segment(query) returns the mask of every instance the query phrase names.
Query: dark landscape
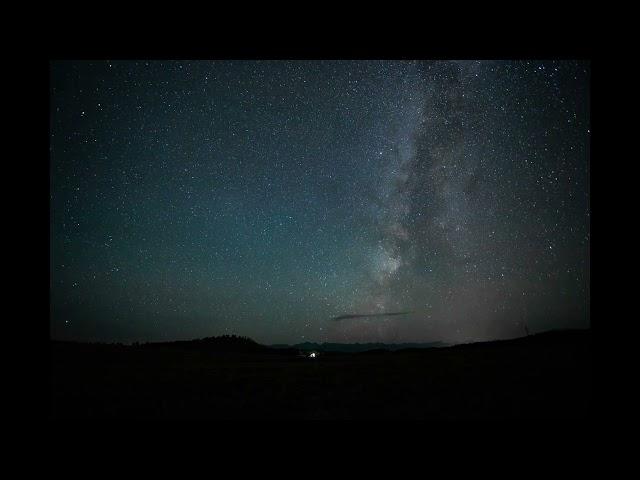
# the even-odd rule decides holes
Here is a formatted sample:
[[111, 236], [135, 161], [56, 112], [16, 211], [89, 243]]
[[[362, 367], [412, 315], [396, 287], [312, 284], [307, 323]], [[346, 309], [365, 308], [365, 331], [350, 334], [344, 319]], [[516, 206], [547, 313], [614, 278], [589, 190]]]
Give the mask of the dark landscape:
[[239, 337], [128, 346], [119, 345], [52, 342], [52, 416], [56, 419], [111, 418], [134, 419], [337, 419], [501, 419], [524, 418], [586, 418], [590, 408], [590, 330], [568, 330], [548, 332], [517, 339], [435, 348], [410, 348], [393, 351], [380, 349], [355, 353], [317, 351], [318, 357], [310, 358], [308, 352], [297, 348], [270, 348]]
[[585, 419], [591, 412], [590, 191], [590, 60], [582, 58], [464, 58], [298, 59], [118, 59], [87, 55], [87, 59], [51, 59], [49, 66], [49, 318], [51, 417], [57, 419], [364, 420]]

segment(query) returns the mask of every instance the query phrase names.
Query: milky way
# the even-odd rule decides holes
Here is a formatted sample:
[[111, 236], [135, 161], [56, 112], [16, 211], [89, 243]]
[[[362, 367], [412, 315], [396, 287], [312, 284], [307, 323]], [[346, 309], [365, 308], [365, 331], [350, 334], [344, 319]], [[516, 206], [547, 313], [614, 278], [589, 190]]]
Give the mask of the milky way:
[[589, 63], [573, 61], [102, 61], [94, 62], [53, 62], [51, 69], [51, 328], [53, 337], [109, 341], [181, 339], [232, 333], [247, 335], [265, 343], [311, 341], [467, 341], [523, 335], [525, 324], [530, 331], [589, 326]]

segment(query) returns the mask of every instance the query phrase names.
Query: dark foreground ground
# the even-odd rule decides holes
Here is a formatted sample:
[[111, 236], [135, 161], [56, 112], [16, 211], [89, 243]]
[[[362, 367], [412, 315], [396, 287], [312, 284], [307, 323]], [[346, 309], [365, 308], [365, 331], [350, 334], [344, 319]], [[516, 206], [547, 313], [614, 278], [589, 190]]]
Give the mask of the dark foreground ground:
[[301, 358], [291, 352], [273, 353], [215, 353], [183, 346], [133, 347], [110, 345], [83, 345], [52, 342], [52, 418], [296, 419], [463, 419], [486, 418], [585, 418], [590, 410], [591, 384], [590, 331], [565, 331], [546, 333], [514, 340], [420, 350], [382, 351], [353, 354], [327, 353], [316, 359]]

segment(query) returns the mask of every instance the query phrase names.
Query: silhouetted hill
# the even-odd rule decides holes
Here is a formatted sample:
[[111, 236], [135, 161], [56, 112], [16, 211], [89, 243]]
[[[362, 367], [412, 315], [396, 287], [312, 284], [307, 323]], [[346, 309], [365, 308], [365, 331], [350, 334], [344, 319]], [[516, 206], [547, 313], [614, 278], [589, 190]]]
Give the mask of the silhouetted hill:
[[292, 348], [304, 351], [334, 352], [349, 353], [355, 353], [371, 351], [396, 351], [411, 348], [420, 348], [420, 349], [444, 347], [446, 344], [442, 342], [418, 343], [402, 343], [396, 344], [374, 343], [325, 343], [305, 342], [292, 345], [282, 344], [271, 345], [272, 348], [283, 349]]
[[458, 344], [448, 347], [453, 349], [470, 348], [505, 347], [510, 347], [528, 345], [548, 345], [572, 343], [578, 341], [578, 342], [589, 341], [591, 332], [590, 329], [564, 329], [560, 330], [553, 330], [511, 339], [497, 340], [482, 342], [477, 342]]
[[510, 339], [456, 344], [450, 345], [443, 342], [415, 343], [397, 343], [393, 344], [377, 343], [326, 343], [305, 342], [292, 345], [284, 344], [262, 345], [248, 337], [228, 335], [181, 341], [136, 343], [129, 345], [118, 343], [83, 342], [69, 341], [58, 341], [52, 340], [52, 344], [60, 348], [73, 349], [80, 351], [111, 351], [135, 348], [177, 348], [187, 350], [195, 350], [226, 353], [295, 353], [311, 351], [345, 353], [378, 352], [404, 352], [446, 347], [450, 349], [471, 348], [485, 348], [489, 346], [508, 347], [516, 345], [564, 343], [580, 338], [590, 337], [590, 330], [568, 330], [554, 330], [517, 338]]
[[158, 348], [177, 347], [183, 349], [206, 350], [204, 351], [231, 353], [266, 353], [272, 350], [268, 347], [260, 344], [250, 338], [246, 337], [231, 335], [222, 336], [182, 341], [145, 343], [144, 348]]
[[69, 351], [99, 354], [111, 352], [115, 353], [137, 351], [177, 350], [187, 352], [194, 352], [216, 354], [240, 354], [244, 355], [261, 354], [293, 355], [298, 354], [298, 350], [292, 348], [276, 349], [257, 343], [252, 338], [233, 335], [224, 335], [222, 336], [180, 341], [136, 343], [129, 345], [125, 345], [117, 343], [89, 343], [62, 341], [52, 341], [52, 345], [55, 350], [68, 352]]

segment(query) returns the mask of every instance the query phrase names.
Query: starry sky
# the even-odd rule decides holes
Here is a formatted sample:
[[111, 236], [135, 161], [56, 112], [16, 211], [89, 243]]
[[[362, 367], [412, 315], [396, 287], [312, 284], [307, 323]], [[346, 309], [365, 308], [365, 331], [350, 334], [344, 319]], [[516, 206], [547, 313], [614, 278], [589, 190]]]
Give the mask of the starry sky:
[[513, 337], [558, 328], [586, 328], [590, 326], [589, 267], [590, 62], [569, 60], [271, 61], [165, 61], [102, 60], [50, 62], [50, 325], [52, 338], [108, 342], [163, 341], [229, 334], [246, 335], [261, 343], [336, 342], [464, 342]]

